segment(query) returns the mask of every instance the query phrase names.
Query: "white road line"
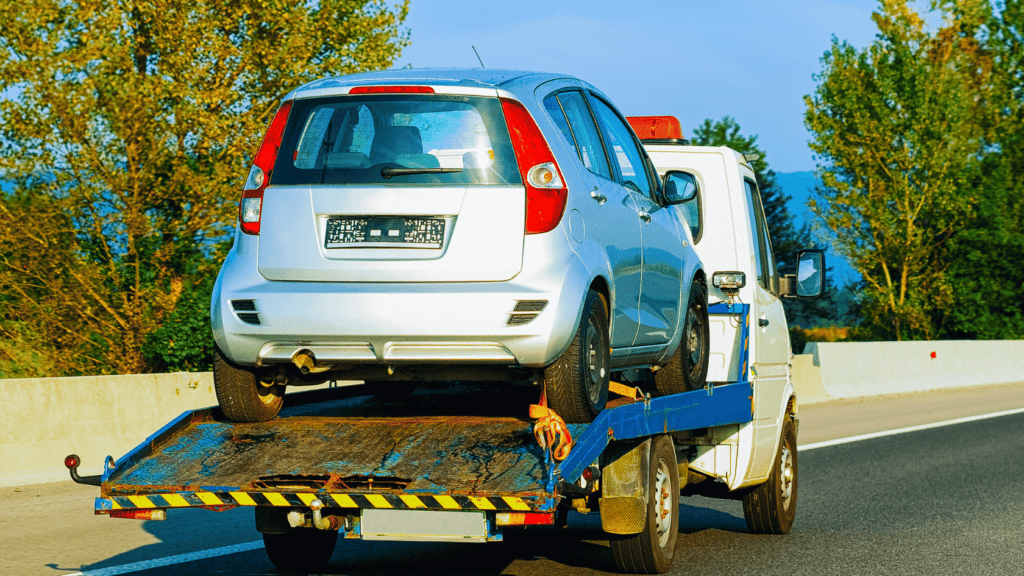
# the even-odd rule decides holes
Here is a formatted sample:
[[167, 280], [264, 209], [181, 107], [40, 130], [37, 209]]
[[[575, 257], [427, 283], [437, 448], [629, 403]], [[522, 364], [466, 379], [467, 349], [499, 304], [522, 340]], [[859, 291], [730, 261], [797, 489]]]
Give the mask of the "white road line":
[[182, 554], [116, 566], [102, 568], [69, 574], [64, 576], [116, 576], [148, 569], [163, 567], [216, 557], [260, 549], [264, 547], [263, 541], [254, 541], [246, 543], [216, 548], [197, 552]]
[[1024, 408], [1021, 408], [967, 417], [896, 429], [848, 437], [797, 446], [800, 451], [804, 451], [876, 438], [936, 428], [1015, 414], [1024, 413]]

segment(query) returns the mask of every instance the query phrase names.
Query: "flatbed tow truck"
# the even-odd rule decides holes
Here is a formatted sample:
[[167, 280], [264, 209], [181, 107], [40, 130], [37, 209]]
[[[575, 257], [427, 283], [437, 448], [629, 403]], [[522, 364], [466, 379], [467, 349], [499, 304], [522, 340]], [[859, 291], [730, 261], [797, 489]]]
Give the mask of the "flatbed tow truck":
[[[612, 401], [591, 424], [567, 424], [573, 447], [562, 461], [538, 443], [521, 402], [518, 415], [510, 412], [509, 390], [464, 389], [414, 394], [405, 399], [379, 398], [360, 384], [291, 395], [279, 418], [266, 423], [233, 423], [223, 418], [216, 407], [185, 412], [117, 461], [109, 459], [102, 476], [77, 476], [78, 457], [69, 456], [66, 462], [75, 481], [101, 486], [94, 512], [113, 517], [160, 521], [177, 508], [200, 508], [215, 511], [251, 506], [271, 559], [285, 569], [313, 570], [329, 561], [337, 537], [388, 540], [483, 542], [501, 540], [503, 530], [519, 526], [563, 524], [568, 510], [600, 511], [603, 528], [626, 543], [644, 533], [655, 537], [669, 529], [677, 532], [680, 479], [685, 485], [694, 448], [681, 443], [652, 462], [654, 440], [674, 433], [749, 423], [753, 416], [753, 386], [748, 379], [736, 382], [711, 384], [705, 389], [651, 399], [622, 384], [613, 388], [627, 395]], [[741, 362], [745, 362], [748, 305], [719, 305], [714, 311], [730, 316], [739, 324]], [[646, 566], [619, 562], [621, 570], [639, 570]], [[642, 571], [665, 571], [669, 559]]]
[[[599, 514], [618, 570], [654, 574], [671, 568], [678, 533], [679, 495], [697, 494], [742, 500], [747, 527], [754, 533], [788, 533], [795, 515], [797, 488], [797, 406], [789, 372], [789, 341], [779, 297], [822, 291], [824, 262], [819, 250], [799, 255], [800, 277], [769, 277], [761, 272], [770, 250], [752, 172], [742, 156], [726, 148], [688, 147], [671, 138], [645, 142], [657, 168], [673, 186], [698, 186], [696, 206], [672, 208], [690, 210], [695, 247], [709, 270], [716, 270], [709, 292], [711, 360], [706, 388], [654, 398], [637, 387], [613, 383], [610, 390], [618, 395], [590, 424], [564, 424], [541, 404], [525, 409], [538, 395], [536, 388], [450, 387], [420, 390], [407, 397], [382, 397], [364, 384], [289, 395], [278, 419], [253, 423], [230, 423], [216, 407], [186, 412], [118, 460], [108, 457], [102, 476], [79, 477], [77, 455], [64, 460], [75, 481], [100, 486], [94, 512], [111, 517], [158, 520], [183, 507], [221, 511], [238, 507], [252, 507], [271, 562], [287, 571], [317, 571], [331, 559], [338, 535], [353, 539], [477, 542], [499, 541], [509, 529], [564, 525], [569, 510]], [[612, 375], [641, 385], [651, 375], [643, 368]], [[663, 116], [650, 123], [660, 130]]]

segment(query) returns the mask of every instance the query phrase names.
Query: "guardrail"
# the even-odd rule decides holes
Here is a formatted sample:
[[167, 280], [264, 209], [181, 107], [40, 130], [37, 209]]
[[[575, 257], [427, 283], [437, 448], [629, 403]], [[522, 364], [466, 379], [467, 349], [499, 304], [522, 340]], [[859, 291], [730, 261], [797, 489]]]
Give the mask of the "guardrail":
[[[187, 410], [217, 405], [211, 373], [175, 373], [167, 374], [0, 380], [0, 469], [0, 487], [60, 481], [68, 479], [62, 458], [74, 452], [82, 457], [81, 475], [99, 474], [106, 455], [120, 456], [135, 447], [160, 427]], [[1024, 341], [942, 341], [922, 342], [810, 343], [806, 354], [793, 357], [792, 374], [800, 405], [807, 405], [837, 399], [898, 394], [948, 388], [1024, 382]]]

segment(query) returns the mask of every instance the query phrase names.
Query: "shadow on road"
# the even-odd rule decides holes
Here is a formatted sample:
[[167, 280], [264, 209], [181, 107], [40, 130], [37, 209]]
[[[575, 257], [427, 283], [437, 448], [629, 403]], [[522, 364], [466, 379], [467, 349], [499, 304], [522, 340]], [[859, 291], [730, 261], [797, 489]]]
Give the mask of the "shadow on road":
[[[534, 528], [507, 532], [503, 542], [487, 544], [378, 542], [340, 539], [331, 562], [321, 573], [332, 575], [369, 576], [379, 574], [514, 574], [522, 576], [534, 574], [586, 574], [614, 572], [615, 566], [599, 516], [571, 513], [568, 529]], [[201, 510], [173, 510], [165, 522], [147, 521], [142, 527], [159, 541], [116, 555], [94, 564], [75, 567], [48, 566], [55, 570], [70, 572], [96, 570], [261, 540], [254, 527], [251, 509], [237, 509], [216, 513]], [[209, 574], [255, 576], [291, 574], [273, 568], [263, 549], [135, 572], [142, 575], [157, 576], [188, 573], [192, 576]], [[680, 508], [681, 536], [705, 531], [747, 533], [743, 519], [723, 510], [682, 504]], [[726, 511], [733, 502], [705, 501]]]

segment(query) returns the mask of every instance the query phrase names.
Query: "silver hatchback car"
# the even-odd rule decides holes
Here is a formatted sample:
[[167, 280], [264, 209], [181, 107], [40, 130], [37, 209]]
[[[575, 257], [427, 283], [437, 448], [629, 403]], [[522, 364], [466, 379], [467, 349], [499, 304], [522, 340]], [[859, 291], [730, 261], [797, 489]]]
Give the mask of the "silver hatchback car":
[[277, 416], [285, 387], [334, 380], [363, 380], [382, 388], [417, 381], [511, 380], [543, 386], [549, 406], [570, 422], [590, 422], [606, 403], [611, 371], [652, 368], [657, 392], [672, 393], [704, 386], [708, 361], [707, 282], [685, 219], [689, 202], [697, 202], [696, 186], [663, 185], [629, 124], [601, 92], [585, 82], [563, 75], [492, 69], [390, 70], [318, 80], [288, 94], [270, 125], [243, 188], [235, 240], [217, 279], [210, 308], [216, 345], [215, 382], [220, 406], [231, 421], [263, 421]]

